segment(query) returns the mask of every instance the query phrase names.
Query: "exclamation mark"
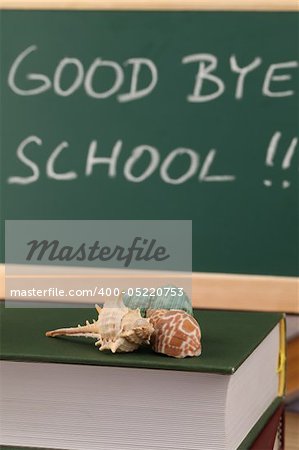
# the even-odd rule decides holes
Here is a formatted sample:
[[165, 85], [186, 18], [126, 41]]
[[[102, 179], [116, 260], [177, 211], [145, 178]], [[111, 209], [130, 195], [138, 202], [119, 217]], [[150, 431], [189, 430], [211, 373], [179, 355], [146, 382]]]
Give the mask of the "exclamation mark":
[[[278, 143], [281, 137], [281, 132], [276, 132], [272, 137], [267, 151], [266, 160], [266, 166], [270, 167], [274, 167], [274, 158], [276, 154]], [[283, 159], [282, 166], [282, 170], [286, 170], [290, 168], [293, 156], [294, 156], [296, 147], [298, 142], [298, 138], [294, 137], [291, 142]], [[291, 184], [289, 180], [283, 180], [282, 184], [282, 188], [284, 189], [288, 188]], [[272, 180], [266, 179], [262, 181], [266, 187], [272, 187]]]
[[[272, 167], [274, 164], [274, 159], [278, 143], [281, 137], [281, 133], [280, 132], [276, 132], [272, 137], [272, 138], [269, 144], [266, 157], [266, 166]], [[272, 180], [267, 179], [263, 181], [263, 182], [266, 187], [271, 187], [272, 185]]]
[[[298, 138], [293, 138], [289, 147], [283, 160], [282, 167], [283, 170], [285, 170], [289, 168], [291, 164], [293, 156], [294, 156], [295, 150], [296, 147], [298, 142]], [[282, 185], [283, 188], [285, 189], [289, 187], [290, 185], [290, 181], [286, 180], [283, 180]]]

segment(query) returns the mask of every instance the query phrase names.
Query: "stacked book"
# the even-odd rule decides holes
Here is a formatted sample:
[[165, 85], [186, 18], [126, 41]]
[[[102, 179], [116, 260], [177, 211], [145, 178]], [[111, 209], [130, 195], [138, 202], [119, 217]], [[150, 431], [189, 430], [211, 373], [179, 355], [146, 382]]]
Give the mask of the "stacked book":
[[287, 325], [287, 346], [288, 362], [287, 366], [286, 387], [286, 391], [287, 397], [291, 402], [295, 399], [299, 400], [299, 316], [294, 314], [295, 315], [287, 315], [286, 323]]
[[35, 447], [54, 449], [89, 450], [207, 450], [262, 449], [279, 448], [279, 425], [282, 414], [281, 402], [284, 391], [285, 329], [283, 315], [276, 313], [233, 312], [199, 310], [194, 313], [202, 332], [202, 355], [194, 358], [177, 359], [154, 353], [151, 348], [141, 348], [133, 353], [115, 354], [98, 351], [91, 339], [67, 337], [52, 339], [45, 336], [45, 331], [64, 326], [73, 326], [85, 319], [91, 320], [97, 317], [93, 309], [6, 308], [1, 305], [1, 440], [2, 448]]

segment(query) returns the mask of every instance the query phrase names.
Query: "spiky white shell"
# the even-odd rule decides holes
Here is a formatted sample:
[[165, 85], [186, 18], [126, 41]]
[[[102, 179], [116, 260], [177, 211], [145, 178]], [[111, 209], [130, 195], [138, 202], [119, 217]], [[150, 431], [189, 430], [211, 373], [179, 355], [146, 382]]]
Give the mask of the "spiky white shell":
[[52, 337], [62, 335], [91, 337], [97, 339], [96, 344], [102, 352], [104, 350], [109, 350], [113, 352], [131, 352], [135, 350], [141, 345], [149, 342], [150, 337], [154, 330], [152, 325], [148, 319], [141, 318], [140, 309], [132, 310], [124, 306], [121, 300], [117, 299], [117, 302], [110, 302], [101, 309], [97, 304], [98, 320], [91, 324], [87, 321], [85, 326], [79, 326], [75, 328], [63, 328], [47, 332], [46, 335]]
[[98, 326], [100, 338], [96, 343], [99, 347], [100, 350], [110, 350], [113, 352], [128, 352], [136, 350], [139, 346], [138, 343], [133, 342], [127, 338], [131, 336], [131, 331], [134, 335], [134, 320], [141, 318], [140, 311], [138, 310], [133, 311], [133, 315], [129, 309], [125, 307], [120, 308], [108, 307], [104, 307], [99, 314], [98, 322]]

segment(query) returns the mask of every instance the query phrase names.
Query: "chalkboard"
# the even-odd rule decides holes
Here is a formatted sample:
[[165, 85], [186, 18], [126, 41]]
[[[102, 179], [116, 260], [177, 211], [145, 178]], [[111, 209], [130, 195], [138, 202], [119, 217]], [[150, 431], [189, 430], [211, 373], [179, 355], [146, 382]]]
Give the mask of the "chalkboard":
[[2, 219], [193, 219], [193, 271], [283, 275], [298, 276], [298, 96], [298, 14], [293, 12], [217, 12], [2, 11], [1, 76], [2, 166]]

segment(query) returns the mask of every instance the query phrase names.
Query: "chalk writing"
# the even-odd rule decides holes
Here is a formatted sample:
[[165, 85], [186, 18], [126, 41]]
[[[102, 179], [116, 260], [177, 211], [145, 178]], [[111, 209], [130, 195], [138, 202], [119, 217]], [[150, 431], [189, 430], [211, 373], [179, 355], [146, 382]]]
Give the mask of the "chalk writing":
[[[139, 100], [151, 94], [155, 89], [159, 80], [159, 75], [157, 65], [153, 60], [144, 57], [130, 58], [122, 63], [112, 60], [108, 60], [97, 56], [87, 69], [77, 57], [65, 57], [58, 62], [54, 71], [53, 80], [44, 73], [28, 73], [26, 77], [32, 87], [26, 87], [26, 83], [16, 82], [23, 64], [27, 59], [39, 54], [37, 45], [31, 45], [21, 52], [15, 59], [10, 68], [8, 76], [8, 85], [15, 94], [23, 96], [29, 96], [40, 95], [53, 88], [53, 93], [62, 97], [67, 97], [75, 94], [78, 90], [83, 89], [87, 96], [100, 100], [105, 100], [115, 95], [118, 102], [127, 102]], [[238, 100], [243, 99], [245, 95], [246, 79], [256, 70], [263, 70], [265, 74], [263, 83], [260, 89], [262, 96], [278, 98], [295, 95], [295, 90], [288, 88], [287, 82], [292, 81], [294, 69], [298, 68], [298, 61], [294, 60], [274, 63], [265, 68], [261, 57], [256, 57], [246, 66], [241, 67], [236, 55], [231, 55], [227, 63], [231, 72], [237, 75], [235, 85], [234, 98]], [[212, 101], [222, 96], [226, 88], [225, 81], [217, 74], [218, 62], [217, 56], [209, 53], [199, 53], [184, 56], [178, 63], [178, 70], [186, 70], [186, 65], [194, 64], [196, 68], [194, 83], [191, 87], [191, 92], [185, 100], [194, 103], [203, 103]], [[106, 90], [96, 91], [94, 87], [94, 80], [100, 80], [102, 71], [110, 73], [110, 85]], [[75, 76], [68, 88], [63, 88], [61, 81], [63, 74], [69, 71], [70, 67], [75, 68]], [[144, 70], [149, 76], [150, 80], [146, 86], [139, 86], [140, 76]], [[130, 88], [128, 92], [119, 93], [124, 83], [126, 77], [130, 80]], [[204, 94], [203, 90], [206, 85], [212, 85], [212, 92]]]
[[[214, 169], [216, 159], [223, 157], [219, 148], [215, 149], [212, 143], [210, 148], [198, 150], [182, 146], [168, 150], [157, 148], [149, 143], [142, 143], [126, 153], [126, 160], [120, 164], [120, 158], [123, 148], [123, 139], [116, 139], [109, 156], [101, 156], [100, 140], [92, 139], [87, 147], [85, 165], [81, 172], [72, 168], [70, 157], [69, 170], [62, 172], [57, 170], [57, 160], [69, 151], [70, 143], [66, 140], [59, 142], [49, 155], [43, 167], [34, 160], [34, 151], [40, 151], [44, 144], [41, 138], [33, 133], [22, 140], [16, 149], [16, 158], [23, 164], [22, 175], [11, 175], [6, 179], [9, 184], [27, 185], [38, 182], [42, 175], [54, 181], [71, 181], [81, 176], [92, 177], [100, 165], [106, 168], [105, 174], [108, 178], [121, 177], [128, 183], [141, 183], [157, 175], [164, 184], [181, 185], [193, 179], [198, 183], [226, 183], [236, 181], [237, 175], [233, 173], [217, 173]], [[35, 68], [42, 51], [37, 45], [30, 45], [21, 51], [15, 58], [9, 67], [7, 83], [12, 94], [25, 97], [42, 95], [48, 92], [62, 98], [69, 97], [83, 91], [88, 98], [99, 101], [114, 98], [119, 104], [144, 100], [154, 92], [159, 84], [159, 66], [152, 59], [144, 57], [131, 57], [121, 62], [96, 55], [90, 63], [84, 63], [75, 55], [63, 57], [54, 64], [51, 77], [45, 73], [34, 73], [27, 69], [33, 61]], [[255, 71], [262, 71], [258, 88], [259, 94], [279, 102], [283, 98], [295, 95], [294, 70], [298, 68], [298, 61], [292, 60], [265, 64], [261, 56], [256, 56], [241, 64], [236, 54], [232, 54], [224, 64], [235, 81], [228, 83], [219, 73], [219, 58], [211, 53], [191, 53], [177, 60], [177, 71], [188, 71], [194, 78], [188, 78], [187, 95], [181, 91], [181, 103], [198, 104], [197, 108], [204, 108], [206, 103], [215, 101], [223, 95], [230, 95], [235, 102], [246, 101], [246, 87]], [[282, 132], [275, 131], [270, 141], [266, 154], [266, 167], [273, 167]], [[292, 137], [282, 163], [282, 170], [286, 171], [290, 168], [298, 142], [298, 137]], [[286, 176], [281, 185], [283, 189], [291, 187], [291, 182]], [[272, 179], [264, 177], [263, 185], [268, 188], [273, 185]], [[66, 86], [62, 81], [66, 74], [70, 75]], [[105, 74], [105, 87], [101, 86], [102, 75]], [[140, 171], [140, 160], [145, 167]], [[31, 157], [26, 153], [29, 148]], [[125, 85], [126, 91], [122, 92]]]
[[[199, 182], [223, 182], [234, 181], [236, 177], [233, 175], [212, 175], [213, 163], [217, 155], [217, 150], [211, 150], [203, 159], [202, 165], [200, 170], [200, 154], [195, 150], [184, 148], [179, 148], [171, 150], [166, 157], [162, 158], [159, 150], [152, 146], [148, 145], [141, 145], [133, 148], [123, 167], [120, 167], [119, 161], [119, 157], [123, 147], [123, 141], [119, 139], [115, 143], [112, 149], [111, 156], [102, 157], [97, 155], [99, 145], [97, 140], [92, 140], [87, 151], [85, 173], [79, 174], [88, 177], [94, 175], [95, 167], [104, 165], [106, 169], [104, 174], [109, 178], [113, 178], [117, 176], [123, 176], [126, 181], [134, 183], [140, 183], [148, 179], [157, 171], [162, 181], [167, 184], [179, 185], [183, 184], [196, 175]], [[71, 170], [63, 173], [58, 173], [55, 169], [56, 162], [63, 151], [67, 151], [69, 144], [66, 140], [56, 146], [46, 161], [45, 168], [41, 168], [38, 164], [28, 157], [25, 152], [28, 147], [31, 150], [35, 148], [39, 150], [43, 143], [39, 136], [31, 135], [24, 139], [19, 145], [17, 151], [17, 157], [22, 162], [29, 174], [24, 176], [10, 176], [7, 180], [9, 184], [20, 184], [25, 185], [37, 182], [41, 176], [43, 170], [46, 177], [53, 180], [60, 181], [69, 181], [75, 179], [80, 175], [76, 172]], [[186, 159], [189, 164], [188, 169], [178, 176], [171, 175], [171, 170], [173, 165], [178, 158]], [[134, 165], [146, 154], [150, 156], [150, 161], [142, 173], [138, 175], [134, 174]]]
[[[274, 161], [275, 155], [277, 151], [279, 142], [282, 136], [282, 132], [276, 131], [273, 135], [271, 139], [267, 150], [266, 159], [266, 166], [273, 167], [274, 165]], [[291, 165], [292, 159], [295, 153], [296, 148], [298, 143], [298, 137], [293, 137], [283, 159], [281, 168], [286, 171]], [[266, 187], [272, 187], [272, 180], [266, 178], [263, 182]], [[282, 185], [283, 189], [290, 187], [290, 180], [283, 180]]]

